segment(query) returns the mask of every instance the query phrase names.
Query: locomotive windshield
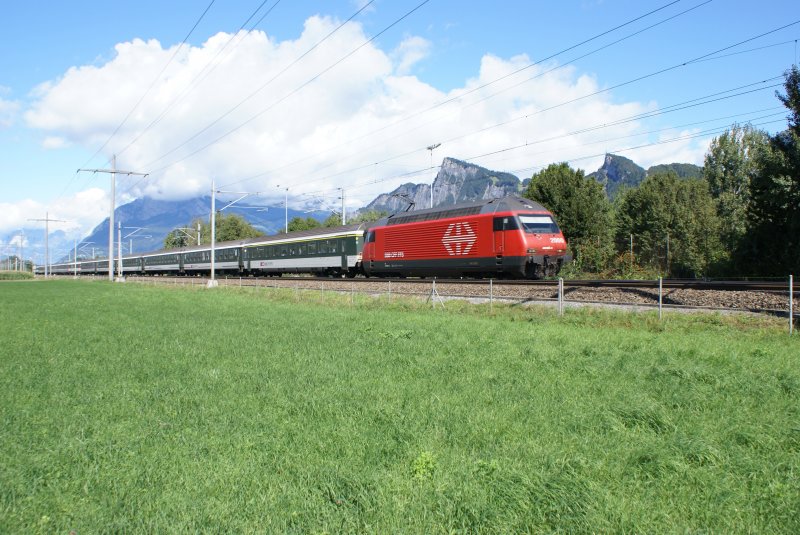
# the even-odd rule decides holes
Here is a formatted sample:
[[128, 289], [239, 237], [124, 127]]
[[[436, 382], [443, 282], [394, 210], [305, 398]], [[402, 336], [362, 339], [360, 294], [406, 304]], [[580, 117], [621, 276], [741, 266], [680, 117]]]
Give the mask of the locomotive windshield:
[[519, 219], [526, 233], [537, 234], [552, 234], [559, 233], [560, 231], [557, 225], [549, 215], [520, 215]]

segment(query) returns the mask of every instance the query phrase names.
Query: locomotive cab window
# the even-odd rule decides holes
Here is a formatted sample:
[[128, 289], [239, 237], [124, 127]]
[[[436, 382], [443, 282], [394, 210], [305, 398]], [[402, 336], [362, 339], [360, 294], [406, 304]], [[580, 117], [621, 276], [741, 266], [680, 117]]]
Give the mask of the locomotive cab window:
[[552, 234], [560, 232], [556, 224], [550, 216], [546, 215], [520, 215], [519, 218], [526, 233], [537, 234]]
[[506, 216], [502, 217], [495, 217], [493, 221], [493, 231], [516, 230], [520, 228], [515, 217], [511, 216]]

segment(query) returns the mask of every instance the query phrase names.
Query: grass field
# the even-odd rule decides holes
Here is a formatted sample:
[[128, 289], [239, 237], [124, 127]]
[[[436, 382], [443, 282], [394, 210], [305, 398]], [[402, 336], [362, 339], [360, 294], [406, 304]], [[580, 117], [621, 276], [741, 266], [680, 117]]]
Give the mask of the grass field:
[[446, 310], [366, 298], [307, 296], [260, 290], [186, 290], [100, 282], [0, 283], [0, 533], [61, 532], [465, 533], [578, 532], [683, 533], [800, 533], [800, 342], [787, 336], [783, 323], [737, 317], [668, 315], [661, 324], [653, 315], [570, 310], [560, 319], [547, 309], [496, 308], [448, 303]]

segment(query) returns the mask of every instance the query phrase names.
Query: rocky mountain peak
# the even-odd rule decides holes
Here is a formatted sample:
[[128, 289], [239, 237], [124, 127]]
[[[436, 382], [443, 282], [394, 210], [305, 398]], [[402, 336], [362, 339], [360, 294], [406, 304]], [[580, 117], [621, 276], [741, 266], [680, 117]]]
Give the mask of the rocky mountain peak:
[[[521, 181], [515, 176], [508, 173], [492, 171], [480, 166], [452, 158], [445, 157], [433, 182], [433, 206], [443, 206], [482, 199], [500, 198], [510, 194], [518, 194], [521, 190]], [[375, 210], [393, 213], [406, 210], [410, 202], [414, 203], [413, 209], [429, 208], [431, 204], [431, 185], [406, 183], [387, 194], [381, 194], [364, 208], [368, 210]]]

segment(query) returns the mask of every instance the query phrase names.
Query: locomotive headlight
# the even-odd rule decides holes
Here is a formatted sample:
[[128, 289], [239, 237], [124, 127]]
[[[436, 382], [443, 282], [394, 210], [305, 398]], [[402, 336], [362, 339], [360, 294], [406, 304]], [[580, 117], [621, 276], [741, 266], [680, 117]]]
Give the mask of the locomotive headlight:
[[532, 248], [528, 248], [530, 249], [527, 249], [527, 253], [530, 254], [534, 254], [536, 253], [536, 249]]

